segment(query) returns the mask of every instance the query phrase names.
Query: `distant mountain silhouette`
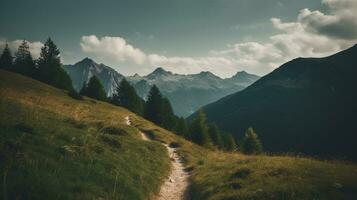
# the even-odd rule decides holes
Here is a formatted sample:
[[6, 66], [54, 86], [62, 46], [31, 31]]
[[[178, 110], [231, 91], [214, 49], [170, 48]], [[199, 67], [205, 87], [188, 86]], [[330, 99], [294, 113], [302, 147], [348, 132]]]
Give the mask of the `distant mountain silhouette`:
[[283, 65], [269, 74], [263, 77], [253, 84], [242, 91], [232, 94], [204, 107], [208, 120], [216, 122], [221, 129], [231, 132], [240, 139], [248, 127], [253, 126], [262, 140], [266, 150], [278, 152], [283, 151], [294, 151], [317, 155], [343, 157], [357, 159], [357, 108], [357, 91], [356, 87], [357, 63], [357, 45], [348, 49], [331, 56], [323, 58], [297, 58]]
[[[160, 67], [159, 67], [151, 73], [143, 77], [136, 75], [128, 77], [126, 78], [134, 85], [140, 96], [145, 97], [150, 87], [155, 84], [165, 96], [167, 96], [172, 103], [175, 113], [181, 116], [187, 116], [191, 114], [199, 108], [207, 104], [215, 101], [222, 97], [233, 93], [243, 89], [247, 86], [251, 84], [259, 78], [259, 76], [246, 73], [246, 74], [237, 73], [234, 77], [223, 79], [209, 72], [201, 72], [197, 74], [193, 74], [185, 75], [177, 74], [167, 71]], [[250, 79], [246, 79], [248, 75]]]
[[[156, 84], [162, 93], [167, 96], [172, 104], [175, 114], [182, 116], [187, 116], [191, 114], [199, 108], [207, 104], [215, 101], [225, 96], [243, 89], [247, 86], [251, 84], [259, 78], [258, 76], [244, 72], [238, 72], [234, 77], [223, 79], [209, 72], [203, 72], [196, 74], [185, 75], [177, 74], [167, 71], [161, 67], [158, 67], [151, 73], [145, 76], [135, 75], [126, 77], [129, 82], [134, 86], [140, 96], [145, 98], [152, 85]], [[88, 58], [85, 59], [73, 65], [66, 65], [64, 68], [70, 76], [73, 82], [75, 88], [78, 92], [85, 82], [89, 80], [92, 75], [96, 75], [102, 83], [105, 88], [107, 95], [111, 96], [124, 76], [113, 69], [103, 64], [99, 64]]]

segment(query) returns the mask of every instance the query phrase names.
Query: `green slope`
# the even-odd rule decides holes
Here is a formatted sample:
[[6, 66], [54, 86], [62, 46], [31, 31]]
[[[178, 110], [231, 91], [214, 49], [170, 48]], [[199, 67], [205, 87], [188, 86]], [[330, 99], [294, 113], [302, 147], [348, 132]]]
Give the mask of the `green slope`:
[[144, 199], [158, 191], [159, 187], [169, 170], [169, 160], [166, 154], [166, 149], [158, 143], [150, 143], [142, 141], [138, 136], [137, 129], [127, 126], [124, 122], [124, 117], [133, 114], [127, 110], [104, 103], [88, 99], [81, 101], [71, 99], [65, 92], [19, 75], [1, 71], [0, 80], [1, 97], [0, 102], [0, 134], [1, 176], [5, 179], [2, 183], [1, 196], [7, 195], [8, 199]]
[[[169, 161], [165, 148], [158, 142], [170, 143], [175, 142], [179, 146], [178, 153], [183, 156], [187, 170], [192, 171], [190, 192], [192, 199], [258, 199], [284, 200], [289, 199], [324, 199], [328, 200], [357, 199], [357, 166], [351, 163], [319, 161], [312, 159], [287, 156], [247, 156], [237, 153], [214, 152], [195, 145], [149, 122], [122, 108], [86, 98], [82, 101], [73, 100], [65, 92], [17, 74], [0, 70], [0, 174], [1, 178], [0, 189], [1, 199], [36, 199], [146, 199], [154, 197], [169, 171]], [[138, 129], [152, 136], [155, 141], [151, 142], [142, 141], [139, 136]], [[125, 116], [131, 116], [133, 127], [127, 126], [124, 120]]]
[[356, 79], [357, 67], [357, 44], [355, 46], [334, 55], [324, 58], [299, 58], [288, 62], [256, 82], [244, 90], [224, 98], [203, 108], [207, 115], [207, 119], [216, 123], [222, 129], [235, 134], [237, 138], [243, 138], [246, 128], [253, 126], [259, 135], [266, 150], [276, 152], [301, 152], [310, 155], [317, 155], [330, 158], [357, 159], [357, 138], [355, 125], [357, 108]]

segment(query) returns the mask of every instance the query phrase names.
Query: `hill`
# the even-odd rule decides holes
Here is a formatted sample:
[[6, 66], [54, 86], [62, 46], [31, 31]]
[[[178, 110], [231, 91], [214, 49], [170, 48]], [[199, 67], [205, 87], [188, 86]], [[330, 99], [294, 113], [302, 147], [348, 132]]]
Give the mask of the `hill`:
[[[81, 100], [75, 100], [69, 97], [66, 91], [60, 90], [23, 76], [6, 71], [0, 70], [0, 174], [2, 179], [0, 194], [4, 199], [148, 199], [155, 196], [170, 170], [169, 159], [165, 148], [161, 143], [179, 147], [175, 150], [182, 157], [187, 170], [191, 175], [191, 185], [188, 191], [193, 199], [209, 199], [213, 200], [224, 199], [325, 199], [357, 199], [357, 166], [351, 163], [318, 161], [310, 158], [302, 158], [287, 156], [246, 156], [239, 153], [227, 153], [204, 149], [165, 130], [122, 108], [88, 98]], [[140, 131], [146, 133], [153, 141], [143, 141], [140, 136]], [[133, 126], [128, 126], [125, 119], [128, 115]]]
[[158, 190], [170, 169], [169, 160], [166, 154], [166, 149], [158, 143], [148, 143], [141, 140], [137, 129], [130, 127], [125, 124], [124, 118], [133, 114], [125, 109], [102, 102], [86, 98], [82, 101], [75, 100], [69, 97], [65, 91], [54, 88], [29, 78], [1, 70], [0, 77], [0, 156], [1, 160], [0, 164], [1, 174], [5, 178], [2, 184], [1, 197], [5, 197], [5, 190], [9, 199], [144, 199]]
[[323, 58], [297, 58], [287, 63], [265, 76], [244, 90], [228, 96], [204, 107], [208, 120], [215, 122], [221, 128], [235, 134], [237, 138], [241, 138], [248, 127], [253, 126], [262, 140], [266, 150], [278, 152], [285, 151], [301, 152], [309, 154], [341, 158], [357, 159], [355, 152], [357, 151], [357, 140], [355, 123], [357, 107], [357, 96], [355, 86], [357, 70], [356, 66], [357, 60], [357, 45], [351, 48], [331, 56]]
[[[243, 71], [238, 73], [230, 78], [223, 79], [209, 72], [202, 72], [198, 74], [183, 75], [181, 74], [175, 74], [160, 67], [159, 67], [151, 73], [145, 76], [135, 75], [126, 77], [127, 80], [131, 82], [138, 93], [143, 98], [145, 99], [152, 85], [157, 85], [161, 92], [169, 99], [172, 104], [175, 114], [186, 117], [202, 106], [215, 101], [227, 95], [243, 89], [254, 82], [260, 77]], [[104, 86], [108, 96], [111, 96], [124, 76], [113, 69], [103, 64], [99, 64], [88, 58], [86, 58], [81, 61], [73, 65], [66, 65], [64, 68], [70, 76], [73, 82], [75, 90], [79, 91], [85, 82], [87, 82], [92, 75], [96, 75]]]

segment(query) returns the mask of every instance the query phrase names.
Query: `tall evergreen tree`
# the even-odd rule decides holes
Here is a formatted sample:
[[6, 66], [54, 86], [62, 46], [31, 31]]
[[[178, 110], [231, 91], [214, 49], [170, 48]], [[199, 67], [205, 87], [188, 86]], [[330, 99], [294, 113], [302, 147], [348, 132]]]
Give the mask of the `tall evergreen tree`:
[[8, 44], [6, 44], [4, 49], [0, 57], [0, 69], [5, 69], [9, 70], [12, 69], [13, 65], [13, 58], [11, 54], [10, 48], [9, 48]]
[[211, 122], [208, 126], [208, 131], [210, 136], [212, 140], [212, 143], [219, 149], [223, 149], [224, 147], [223, 141], [222, 138], [220, 131], [217, 126], [216, 124], [212, 123]]
[[145, 107], [144, 117], [149, 120], [160, 126], [161, 126], [169, 130], [174, 130], [175, 127], [177, 122], [177, 118], [174, 114], [170, 101], [165, 97], [162, 95], [158, 88], [154, 85], [153, 85], [148, 95], [148, 96]]
[[106, 99], [106, 94], [103, 86], [99, 80], [96, 76], [92, 76], [87, 84], [86, 83], [82, 89], [81, 88], [80, 94], [86, 96], [102, 101], [105, 101]]
[[176, 124], [174, 130], [176, 134], [177, 132], [177, 134], [182, 136], [189, 140], [191, 139], [189, 135], [189, 132], [188, 127], [186, 121], [183, 117], [180, 117], [176, 119]]
[[211, 140], [208, 133], [208, 128], [206, 122], [206, 118], [204, 113], [202, 109], [200, 109], [195, 116], [190, 126], [190, 131], [192, 139], [192, 141], [198, 144], [203, 146], [210, 147], [211, 145]]
[[162, 124], [163, 127], [169, 130], [173, 130], [176, 124], [176, 117], [174, 114], [170, 101], [165, 97], [162, 98], [161, 108]]
[[227, 151], [231, 151], [229, 152], [236, 151], [237, 149], [237, 145], [233, 136], [231, 135], [233, 134], [227, 133], [222, 133], [222, 137], [224, 146], [224, 149]]
[[55, 44], [51, 39], [52, 38], [48, 38], [44, 45], [41, 49], [41, 52], [40, 57], [38, 61], [38, 73], [36, 77], [40, 80], [46, 83], [62, 89], [71, 90], [73, 89], [72, 82], [69, 76], [64, 70], [60, 61], [60, 52], [58, 48]]
[[144, 102], [137, 94], [135, 90], [125, 78], [123, 78], [120, 84], [116, 89], [116, 93], [113, 95], [112, 100], [113, 104], [124, 107], [139, 115], [143, 115], [144, 110], [143, 105], [144, 107]]
[[149, 92], [145, 107], [145, 110], [144, 117], [149, 120], [153, 122], [158, 125], [161, 125], [163, 116], [162, 115], [162, 96], [159, 90], [156, 86], [157, 85], [153, 85]]
[[17, 51], [15, 54], [15, 58], [13, 70], [18, 73], [32, 77], [34, 77], [36, 70], [35, 64], [31, 55], [29, 48], [28, 42], [25, 40], [23, 40], [23, 41], [20, 46], [19, 46]]
[[245, 134], [245, 137], [243, 141], [243, 152], [247, 154], [257, 154], [261, 153], [263, 149], [262, 146], [261, 142], [258, 137], [258, 135], [257, 135], [252, 127], [248, 128]]

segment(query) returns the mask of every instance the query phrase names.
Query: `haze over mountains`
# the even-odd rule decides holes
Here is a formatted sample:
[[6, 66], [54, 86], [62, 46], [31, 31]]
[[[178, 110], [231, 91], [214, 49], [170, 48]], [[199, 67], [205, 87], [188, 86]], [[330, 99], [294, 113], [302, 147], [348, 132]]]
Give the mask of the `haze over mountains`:
[[[215, 101], [225, 96], [241, 90], [259, 79], [260, 77], [243, 71], [239, 72], [230, 78], [223, 79], [209, 72], [203, 72], [196, 74], [185, 75], [177, 74], [167, 71], [160, 67], [159, 67], [151, 73], [145, 76], [136, 75], [125, 77], [132, 84], [142, 98], [145, 98], [151, 86], [155, 84], [165, 96], [167, 96], [172, 104], [175, 113], [180, 116], [188, 116], [201, 107], [207, 104]], [[65, 65], [64, 68], [68, 73], [72, 79], [74, 88], [78, 91], [82, 88], [83, 84], [88, 81], [91, 76], [96, 75], [102, 83], [108, 95], [111, 96], [124, 76], [113, 69], [103, 64], [99, 64], [88, 58], [86, 58], [81, 61], [73, 65]]]
[[357, 45], [329, 57], [321, 58], [297, 58], [283, 65], [245, 89], [204, 107], [208, 120], [216, 123], [222, 129], [230, 132], [241, 138], [246, 129], [252, 125], [264, 143], [265, 149], [269, 151], [295, 151], [309, 154], [335, 156], [339, 157], [356, 158], [357, 144], [356, 126], [357, 98], [356, 90], [357, 58]]

